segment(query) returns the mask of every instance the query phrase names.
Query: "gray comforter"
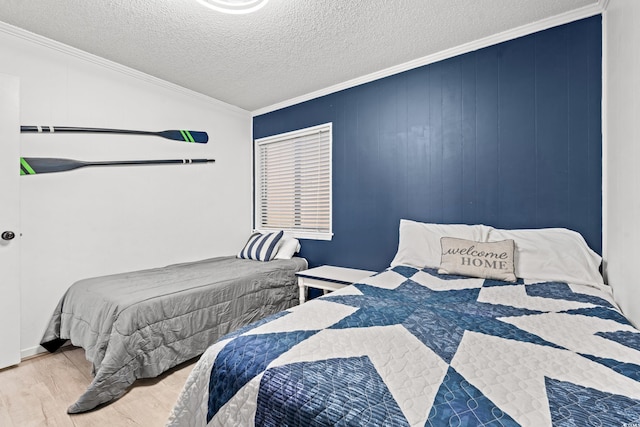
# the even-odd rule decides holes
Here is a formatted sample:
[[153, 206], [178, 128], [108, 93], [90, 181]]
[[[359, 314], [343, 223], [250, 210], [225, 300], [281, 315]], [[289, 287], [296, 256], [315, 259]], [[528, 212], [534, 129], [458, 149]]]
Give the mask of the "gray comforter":
[[154, 377], [179, 364], [201, 354], [220, 337], [246, 324], [295, 305], [297, 301], [297, 284], [295, 272], [307, 268], [306, 260], [299, 258], [266, 262], [238, 259], [234, 257], [219, 257], [196, 262], [172, 265], [166, 267], [81, 280], [70, 287], [57, 306], [41, 342], [48, 350], [53, 351], [66, 340], [85, 349], [87, 358], [93, 365], [94, 379], [84, 394], [68, 410], [69, 414], [83, 412], [122, 396], [136, 379]]

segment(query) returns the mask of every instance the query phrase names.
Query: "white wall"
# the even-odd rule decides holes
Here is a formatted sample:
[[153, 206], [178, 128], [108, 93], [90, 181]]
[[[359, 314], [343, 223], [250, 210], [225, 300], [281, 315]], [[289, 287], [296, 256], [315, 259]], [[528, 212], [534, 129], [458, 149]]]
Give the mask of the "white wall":
[[636, 326], [640, 326], [640, 279], [637, 272], [640, 261], [640, 48], [640, 2], [633, 0], [611, 0], [604, 15], [604, 69], [605, 73], [603, 106], [604, 116], [604, 168], [606, 175], [604, 183], [604, 224], [606, 273], [616, 300], [624, 312]]
[[48, 319], [59, 299], [70, 284], [81, 278], [146, 268], [234, 253], [243, 245], [251, 228], [251, 118], [248, 112], [212, 99], [128, 72], [122, 67], [105, 65], [55, 43], [37, 43], [16, 29], [0, 26], [0, 72], [21, 77], [21, 124], [96, 127], [148, 130], [186, 129], [207, 131], [211, 140], [206, 145], [175, 142], [156, 137], [58, 134], [51, 135], [21, 134], [22, 157], [56, 157], [90, 160], [216, 158], [215, 164], [88, 168], [69, 172], [21, 177], [21, 313], [21, 345], [23, 357], [35, 353]]

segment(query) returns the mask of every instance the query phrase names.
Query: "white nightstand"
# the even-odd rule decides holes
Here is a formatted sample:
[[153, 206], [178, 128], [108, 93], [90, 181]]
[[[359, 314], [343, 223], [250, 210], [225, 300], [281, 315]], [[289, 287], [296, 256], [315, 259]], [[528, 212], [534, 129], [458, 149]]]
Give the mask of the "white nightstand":
[[300, 304], [304, 303], [306, 299], [306, 292], [308, 287], [311, 287], [324, 290], [324, 292], [337, 290], [357, 282], [378, 272], [325, 265], [301, 271], [296, 273], [300, 294]]

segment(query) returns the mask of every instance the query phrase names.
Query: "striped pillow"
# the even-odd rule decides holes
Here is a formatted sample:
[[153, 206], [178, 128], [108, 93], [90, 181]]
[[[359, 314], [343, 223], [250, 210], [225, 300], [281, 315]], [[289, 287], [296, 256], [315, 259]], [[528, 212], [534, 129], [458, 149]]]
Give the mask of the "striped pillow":
[[283, 235], [283, 231], [264, 234], [258, 233], [254, 233], [249, 239], [242, 250], [237, 255], [238, 258], [255, 260], [260, 261], [269, 261], [273, 259], [277, 252], [277, 247]]

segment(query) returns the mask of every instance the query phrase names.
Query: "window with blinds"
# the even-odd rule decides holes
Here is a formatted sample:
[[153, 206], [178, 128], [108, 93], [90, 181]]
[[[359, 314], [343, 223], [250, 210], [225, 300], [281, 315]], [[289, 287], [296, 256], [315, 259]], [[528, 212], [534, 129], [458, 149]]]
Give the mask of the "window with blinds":
[[262, 231], [285, 230], [299, 238], [330, 240], [332, 236], [331, 208], [332, 194], [331, 172], [332, 123], [322, 125], [256, 140], [255, 182], [256, 198], [255, 206], [256, 228]]

